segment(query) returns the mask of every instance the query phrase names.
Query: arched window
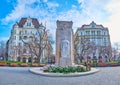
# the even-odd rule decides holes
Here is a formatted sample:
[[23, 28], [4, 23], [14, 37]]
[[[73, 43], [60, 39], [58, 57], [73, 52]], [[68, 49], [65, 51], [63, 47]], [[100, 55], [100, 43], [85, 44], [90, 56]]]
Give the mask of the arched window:
[[26, 53], [26, 49], [23, 49], [23, 53]]

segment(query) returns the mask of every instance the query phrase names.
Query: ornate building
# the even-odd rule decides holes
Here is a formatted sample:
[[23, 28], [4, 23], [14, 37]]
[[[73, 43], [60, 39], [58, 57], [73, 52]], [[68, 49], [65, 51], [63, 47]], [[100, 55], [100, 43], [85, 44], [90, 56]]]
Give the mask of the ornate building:
[[100, 60], [98, 61], [106, 61], [110, 60], [111, 56], [111, 44], [109, 32], [108, 28], [107, 28], [102, 25], [97, 25], [93, 20], [89, 25], [85, 25], [85, 24], [78, 28], [74, 36], [74, 41], [75, 53], [76, 57], [80, 57], [78, 58], [82, 59], [86, 58], [91, 59], [96, 58]]
[[[46, 28], [46, 27], [42, 25], [42, 22], [40, 25], [37, 19], [36, 18], [32, 18], [28, 17], [29, 18], [21, 18], [20, 22], [16, 22], [13, 26], [12, 30], [11, 31], [11, 35], [9, 39], [7, 44], [8, 46], [8, 56], [9, 60], [16, 61], [29, 62], [33, 61], [31, 62], [36, 62], [40, 61], [38, 60], [39, 58], [41, 62], [47, 62], [49, 57], [51, 57], [49, 56], [53, 54], [52, 53], [53, 49], [50, 42], [49, 41], [48, 35], [44, 36], [43, 36], [44, 34], [43, 29]], [[41, 52], [40, 58], [37, 57], [37, 55]], [[44, 45], [45, 44], [44, 48], [39, 48]]]

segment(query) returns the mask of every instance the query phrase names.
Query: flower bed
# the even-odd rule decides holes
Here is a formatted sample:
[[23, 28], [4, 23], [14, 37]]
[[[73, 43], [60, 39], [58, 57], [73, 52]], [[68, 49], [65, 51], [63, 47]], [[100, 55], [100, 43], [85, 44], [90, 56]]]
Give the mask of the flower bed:
[[10, 63], [10, 66], [13, 67], [17, 67], [19, 65], [16, 63]]
[[118, 62], [113, 62], [115, 61], [111, 62], [107, 62], [108, 65], [111, 66], [118, 66], [119, 65]]
[[100, 62], [102, 63], [98, 63], [98, 66], [105, 67], [108, 65], [104, 62]]
[[0, 61], [0, 66], [6, 66], [7, 65], [5, 61]]
[[112, 64], [109, 65], [111, 66], [118, 66], [118, 64], [114, 63]]
[[8, 64], [4, 63], [0, 63], [0, 66], [6, 66]]
[[46, 65], [47, 64], [41, 64], [38, 66], [42, 67]]
[[34, 67], [38, 67], [40, 65], [36, 63], [34, 63], [30, 66]]
[[19, 65], [22, 67], [26, 67], [30, 66], [26, 63], [23, 63]]

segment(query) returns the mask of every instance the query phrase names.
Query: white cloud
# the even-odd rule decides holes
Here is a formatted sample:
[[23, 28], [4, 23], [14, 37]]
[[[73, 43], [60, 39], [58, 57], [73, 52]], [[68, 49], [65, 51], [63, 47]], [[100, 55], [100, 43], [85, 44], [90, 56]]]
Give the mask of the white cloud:
[[[73, 23], [74, 27], [81, 27], [82, 24], [88, 24], [92, 21], [95, 21], [97, 24], [97, 22], [101, 22], [107, 19], [103, 19], [106, 17], [106, 12], [103, 11], [105, 11], [103, 1], [97, 0], [96, 1], [92, 0], [78, 0], [79, 4], [80, 3], [82, 4], [78, 7], [82, 10], [78, 10], [76, 6], [72, 5], [72, 9], [68, 11], [64, 12], [61, 13], [57, 18], [57, 19], [62, 20], [71, 20], [75, 23], [74, 24]], [[106, 0], [104, 3], [107, 3]]]
[[78, 0], [78, 3], [80, 3], [84, 1], [85, 0]]
[[52, 8], [53, 7], [58, 7], [60, 5], [57, 3], [53, 2], [49, 2], [47, 3], [48, 7]]
[[10, 38], [8, 37], [2, 37], [1, 36], [0, 41], [6, 41]]
[[43, 0], [43, 2], [48, 2], [48, 0]]
[[[60, 20], [73, 21], [73, 28], [82, 27], [80, 26], [84, 24], [88, 24], [92, 21], [95, 21], [98, 25], [98, 23], [102, 24], [110, 29], [111, 40], [114, 42], [115, 41], [120, 41], [118, 38], [120, 36], [119, 33], [118, 28], [119, 30], [120, 13], [120, 9], [119, 11], [120, 5], [120, 1], [116, 0], [78, 0], [78, 4], [79, 3], [81, 4], [79, 6], [73, 5], [72, 4], [72, 8], [70, 10], [66, 10], [65, 12], [62, 11], [58, 13], [55, 12], [58, 12], [54, 9], [61, 6], [56, 2], [49, 2], [49, 0], [43, 0], [44, 3], [44, 5], [43, 3], [42, 4], [40, 0], [18, 0], [17, 5], [16, 4], [14, 10], [9, 14], [2, 20], [4, 23], [8, 23], [12, 21], [17, 21], [22, 17], [27, 17], [29, 16], [37, 18], [41, 21], [43, 22], [47, 21], [47, 28], [49, 28], [54, 36], [55, 38], [56, 21], [56, 20]], [[48, 7], [44, 7], [44, 6], [45, 3], [47, 6]], [[34, 5], [36, 3], [39, 5]], [[43, 7], [41, 6], [43, 5]]]
[[[19, 19], [23, 17], [29, 17], [27, 16], [38, 18], [40, 22], [41, 22], [45, 23], [43, 22], [47, 21], [47, 28], [54, 29], [55, 29], [55, 22], [53, 22], [53, 19], [52, 21], [54, 15], [56, 14], [50, 12], [54, 12], [54, 8], [59, 6], [59, 4], [55, 3], [48, 3], [48, 1], [46, 0], [43, 1], [47, 3], [44, 4], [48, 4], [48, 7], [50, 8], [47, 8], [42, 5], [45, 5], [41, 2], [39, 1], [41, 0], [18, 0], [16, 5], [10, 14], [8, 14], [3, 20], [2, 18], [2, 23], [4, 24], [8, 24], [10, 22], [15, 22], [11, 24], [13, 24], [17, 21], [21, 20]], [[55, 30], [51, 30], [51, 31], [54, 37]], [[35, 5], [34, 7], [34, 3], [36, 3], [39, 5]], [[51, 8], [50, 10], [48, 9]]]
[[119, 27], [120, 22], [119, 24], [120, 20], [120, 9], [119, 11], [120, 5], [120, 1], [118, 0], [111, 0], [108, 4], [107, 6], [106, 4], [106, 8], [110, 13], [111, 14], [107, 22], [103, 23], [109, 28], [111, 37], [112, 43], [116, 42], [120, 42], [120, 38], [119, 40], [120, 34], [120, 27], [119, 29], [120, 25]]
[[18, 0], [17, 3], [17, 4], [14, 9], [15, 10], [11, 10], [13, 11], [5, 17], [2, 21], [3, 23], [7, 23], [13, 21], [15, 21], [20, 18], [24, 16], [28, 16], [32, 15], [38, 11], [38, 7], [35, 7], [34, 9], [29, 5], [32, 5], [36, 2], [40, 3], [39, 2], [39, 0]]
[[[16, 5], [10, 14], [9, 14], [3, 19], [2, 20], [2, 21], [5, 25], [5, 23], [10, 23], [8, 22], [14, 21], [14, 22], [21, 18], [22, 17], [26, 17], [31, 16], [32, 17], [39, 18], [43, 17], [42, 20], [44, 18], [51, 17], [51, 15], [54, 16], [55, 10], [54, 9], [59, 6], [59, 4], [54, 2], [53, 3], [51, 2], [46, 1], [48, 0], [44, 0], [45, 3], [43, 3], [39, 0], [18, 0]], [[46, 5], [43, 4], [47, 4], [48, 6], [48, 8], [44, 6]]]

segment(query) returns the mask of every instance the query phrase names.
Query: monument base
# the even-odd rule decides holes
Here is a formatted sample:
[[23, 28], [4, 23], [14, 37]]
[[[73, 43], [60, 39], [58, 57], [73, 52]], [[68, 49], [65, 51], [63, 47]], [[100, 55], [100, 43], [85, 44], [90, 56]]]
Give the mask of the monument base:
[[69, 57], [65, 58], [60, 58], [60, 65], [58, 65], [63, 67], [66, 66], [72, 66], [71, 58]]

